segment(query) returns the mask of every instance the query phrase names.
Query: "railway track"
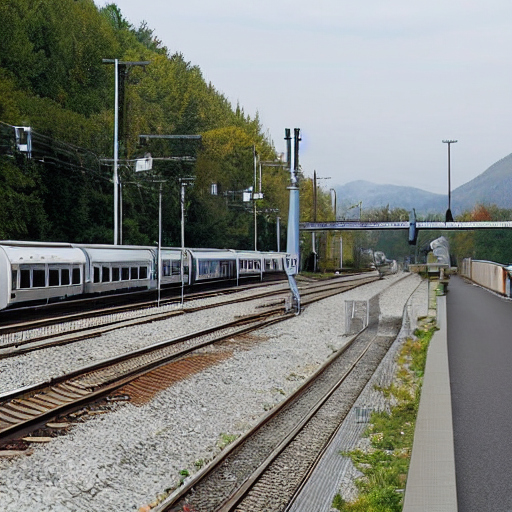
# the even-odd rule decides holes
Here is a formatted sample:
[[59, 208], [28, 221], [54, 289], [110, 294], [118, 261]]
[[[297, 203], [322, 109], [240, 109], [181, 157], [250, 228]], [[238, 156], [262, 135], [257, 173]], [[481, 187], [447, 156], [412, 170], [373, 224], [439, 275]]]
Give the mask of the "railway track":
[[183, 486], [156, 508], [155, 512], [173, 511], [222, 512], [235, 511], [240, 512], [283, 511], [293, 499], [359, 395], [396, 337], [401, 323], [385, 326], [385, 334], [381, 334], [374, 310], [369, 326], [326, 363], [292, 395], [274, 409], [254, 428], [235, 442], [207, 467], [200, 471]]
[[[110, 393], [138, 377], [171, 361], [184, 356], [198, 349], [225, 339], [252, 331], [294, 316], [283, 304], [277, 304], [263, 309], [260, 313], [247, 316], [225, 324], [178, 338], [165, 341], [114, 358], [108, 359], [45, 382], [0, 394], [0, 440], [15, 437], [18, 432], [80, 407]], [[307, 293], [303, 303], [304, 307], [308, 304], [339, 293], [347, 289], [362, 284], [358, 281], [330, 286], [322, 289], [315, 287]]]
[[291, 316], [291, 314], [278, 314], [276, 310], [251, 316], [182, 337], [166, 341], [126, 354], [100, 362], [39, 384], [0, 394], [0, 439], [10, 436], [28, 427], [91, 402], [151, 370], [200, 348], [233, 336], [257, 329]]
[[[222, 306], [239, 302], [286, 295], [288, 289], [279, 289], [268, 291], [258, 291], [246, 297], [222, 298], [213, 304], [182, 308], [174, 304], [158, 308], [127, 309], [122, 307], [106, 314], [102, 313], [93, 315], [89, 312], [84, 315], [78, 315], [63, 318], [64, 323], [53, 323], [39, 327], [40, 323], [33, 324], [23, 325], [23, 331], [10, 330], [3, 333], [0, 328], [0, 358], [13, 357], [27, 352], [70, 343], [84, 339], [100, 336], [110, 331], [124, 327], [163, 320], [179, 314], [190, 313], [204, 309]], [[377, 280], [378, 276], [374, 274], [370, 275], [366, 274], [362, 276], [311, 283], [300, 286], [301, 297], [305, 298], [309, 296], [322, 295], [328, 296], [333, 292], [338, 293]], [[285, 298], [281, 297], [280, 302], [285, 304]], [[194, 300], [199, 297], [189, 299]]]

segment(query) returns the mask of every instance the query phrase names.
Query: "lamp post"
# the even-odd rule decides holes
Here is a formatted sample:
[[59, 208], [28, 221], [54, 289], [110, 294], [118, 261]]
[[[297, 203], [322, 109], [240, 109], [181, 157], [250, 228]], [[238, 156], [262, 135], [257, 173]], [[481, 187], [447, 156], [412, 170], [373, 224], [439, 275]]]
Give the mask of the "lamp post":
[[118, 155], [119, 145], [118, 141], [119, 123], [119, 70], [120, 66], [124, 67], [133, 66], [144, 66], [150, 64], [150, 61], [142, 61], [134, 62], [121, 61], [118, 59], [102, 59], [103, 63], [108, 64], [113, 63], [115, 70], [115, 99], [114, 140], [114, 171], [113, 175], [114, 189], [114, 245], [118, 245], [119, 241], [119, 189], [118, 166]]
[[452, 143], [457, 143], [457, 140], [443, 140], [442, 142], [448, 144], [448, 208], [446, 212], [445, 222], [453, 222], [453, 217], [451, 211], [451, 179], [450, 156], [450, 147]]

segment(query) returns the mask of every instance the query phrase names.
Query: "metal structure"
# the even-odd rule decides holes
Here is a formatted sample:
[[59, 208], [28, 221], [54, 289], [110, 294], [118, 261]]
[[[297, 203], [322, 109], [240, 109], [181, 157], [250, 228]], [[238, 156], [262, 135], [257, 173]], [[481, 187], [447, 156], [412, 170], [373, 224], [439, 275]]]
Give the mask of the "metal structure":
[[456, 143], [459, 141], [455, 140], [443, 140], [442, 142], [447, 144], [448, 146], [448, 208], [446, 212], [446, 222], [450, 222], [453, 221], [453, 217], [451, 211], [451, 179], [450, 156], [450, 147], [452, 143]]
[[114, 172], [113, 176], [114, 188], [114, 245], [118, 245], [119, 241], [119, 189], [118, 166], [118, 156], [119, 144], [118, 140], [119, 122], [119, 70], [120, 66], [125, 68], [129, 66], [145, 66], [151, 63], [148, 61], [121, 61], [118, 59], [102, 59], [102, 62], [108, 64], [113, 63], [115, 67], [115, 109], [114, 132]]
[[[373, 222], [351, 221], [337, 221], [333, 222], [322, 222], [312, 223], [310, 222], [300, 223], [300, 230], [308, 232], [313, 231], [346, 230], [381, 230], [398, 229], [409, 230], [410, 226], [410, 221]], [[512, 228], [512, 221], [484, 221], [462, 222], [452, 221], [454, 222], [432, 221], [416, 221], [416, 230], [462, 230], [485, 229], [507, 229]]]
[[291, 184], [288, 188], [290, 193], [288, 223], [287, 232], [287, 258], [286, 271], [295, 306], [296, 314], [300, 314], [300, 296], [294, 276], [298, 274], [299, 270], [299, 258], [300, 254], [299, 245], [299, 236], [300, 202], [298, 177], [299, 169], [299, 153], [300, 129], [294, 128], [294, 145], [293, 166], [292, 163], [291, 142], [290, 129], [285, 129], [285, 139], [287, 142], [287, 160], [290, 172]]

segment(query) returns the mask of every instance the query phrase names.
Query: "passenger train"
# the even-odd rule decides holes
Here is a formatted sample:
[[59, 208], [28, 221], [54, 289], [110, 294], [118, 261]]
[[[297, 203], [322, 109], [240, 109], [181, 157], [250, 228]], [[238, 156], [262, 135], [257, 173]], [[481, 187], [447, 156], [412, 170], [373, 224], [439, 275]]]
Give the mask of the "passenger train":
[[134, 246], [90, 245], [76, 244], [9, 241], [0, 241], [0, 310], [21, 305], [53, 302], [65, 299], [127, 291], [147, 290], [182, 285], [191, 286], [196, 284], [219, 281], [239, 282], [249, 278], [263, 279], [267, 274], [276, 274], [285, 272], [285, 253], [207, 249], [195, 249], [163, 248], [159, 251], [156, 247]]

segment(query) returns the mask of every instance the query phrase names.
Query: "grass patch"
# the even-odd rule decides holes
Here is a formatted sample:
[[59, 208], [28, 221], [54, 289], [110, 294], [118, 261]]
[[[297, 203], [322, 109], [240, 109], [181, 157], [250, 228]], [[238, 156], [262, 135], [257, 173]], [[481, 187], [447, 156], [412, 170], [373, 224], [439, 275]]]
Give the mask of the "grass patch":
[[402, 510], [403, 495], [410, 461], [410, 457], [428, 346], [436, 328], [434, 319], [428, 319], [415, 332], [415, 338], [407, 338], [398, 356], [398, 369], [393, 383], [387, 388], [377, 388], [393, 403], [390, 412], [373, 412], [365, 436], [370, 438], [370, 448], [364, 451], [354, 450], [343, 455], [350, 457], [363, 476], [355, 482], [360, 494], [354, 502], [346, 502], [340, 494], [334, 497], [331, 507], [344, 512], [398, 512]]
[[234, 441], [240, 436], [236, 434], [233, 434], [221, 433], [220, 437], [217, 442], [218, 447], [222, 450], [223, 449]]

